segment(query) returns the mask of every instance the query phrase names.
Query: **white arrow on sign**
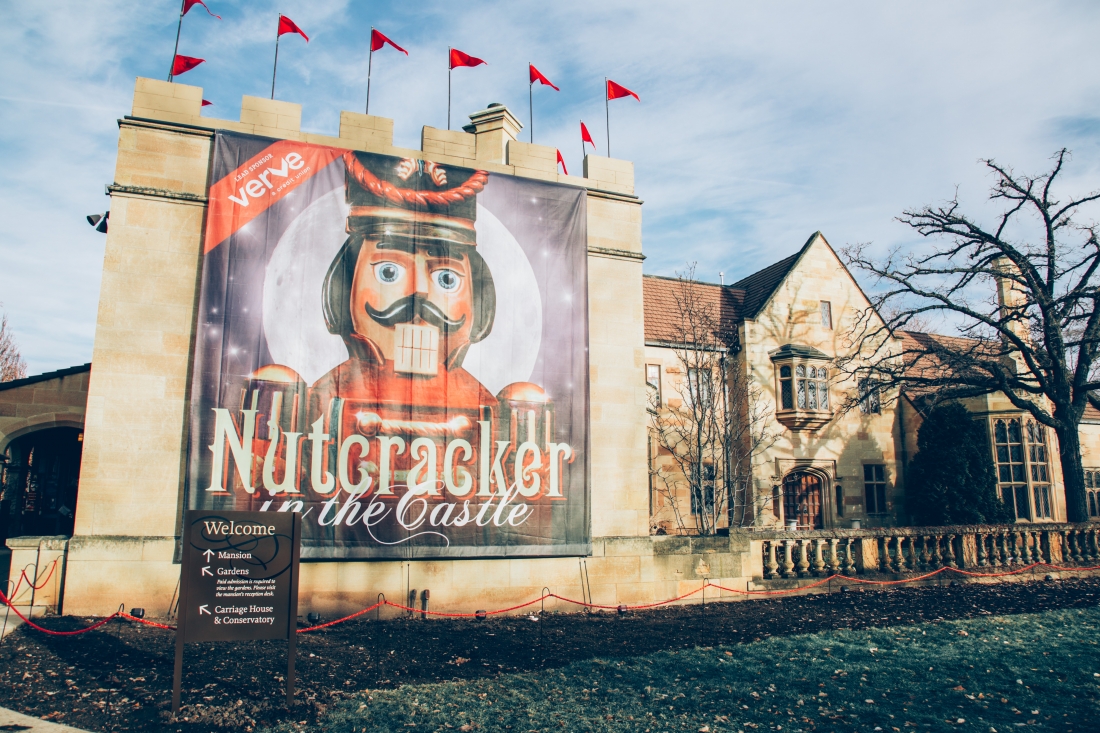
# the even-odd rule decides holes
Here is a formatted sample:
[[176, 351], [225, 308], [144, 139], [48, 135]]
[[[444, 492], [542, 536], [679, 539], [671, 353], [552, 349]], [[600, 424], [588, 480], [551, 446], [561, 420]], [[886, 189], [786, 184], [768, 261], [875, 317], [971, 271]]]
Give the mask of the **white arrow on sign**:
[[205, 576], [209, 575], [209, 576], [213, 577], [213, 574], [211, 570], [210, 571], [210, 566], [204, 566], [201, 570], [201, 575]]
[[201, 615], [204, 613], [208, 615], [212, 615], [208, 609], [208, 605], [200, 605], [199, 608], [199, 614]]
[[205, 559], [209, 562], [211, 558], [215, 553], [212, 550], [208, 549], [202, 553], [205, 557]]

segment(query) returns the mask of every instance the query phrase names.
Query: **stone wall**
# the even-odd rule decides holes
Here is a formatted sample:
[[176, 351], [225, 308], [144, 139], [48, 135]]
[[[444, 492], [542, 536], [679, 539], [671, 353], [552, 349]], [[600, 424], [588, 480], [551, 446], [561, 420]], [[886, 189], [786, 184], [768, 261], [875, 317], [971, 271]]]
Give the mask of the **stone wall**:
[[83, 427], [88, 391], [90, 364], [79, 366], [0, 384], [0, 454], [3, 454], [12, 440], [35, 431], [55, 427]]

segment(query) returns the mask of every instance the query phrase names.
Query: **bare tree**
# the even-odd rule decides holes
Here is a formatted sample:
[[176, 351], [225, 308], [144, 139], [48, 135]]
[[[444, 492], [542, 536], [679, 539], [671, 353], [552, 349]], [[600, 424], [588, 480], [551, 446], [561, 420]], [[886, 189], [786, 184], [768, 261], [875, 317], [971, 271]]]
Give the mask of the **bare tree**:
[[[873, 276], [879, 291], [853, 332], [853, 351], [839, 364], [864, 386], [845, 406], [852, 408], [865, 393], [877, 389], [888, 396], [891, 387], [910, 389], [945, 400], [1002, 392], [1015, 406], [1058, 434], [1069, 521], [1086, 521], [1088, 516], [1078, 427], [1087, 403], [1099, 407], [1096, 361], [1100, 335], [1096, 273], [1100, 260], [1097, 225], [1077, 223], [1081, 207], [1100, 198], [1100, 191], [1078, 197], [1058, 198], [1052, 189], [1069, 155], [1064, 148], [1054, 156], [1052, 170], [1036, 177], [1021, 175], [991, 160], [982, 161], [996, 178], [989, 198], [1004, 205], [1002, 211], [988, 227], [961, 212], [957, 196], [943, 205], [905, 212], [898, 219], [923, 235], [946, 243], [909, 252], [895, 250], [882, 260], [873, 259], [864, 244], [845, 249], [846, 263]], [[891, 337], [925, 319], [951, 322], [958, 328], [959, 338], [916, 334], [899, 342]]]
[[[650, 404], [650, 428], [661, 454], [671, 457], [668, 464], [652, 468], [658, 492], [673, 515], [680, 533], [687, 530], [686, 514], [689, 510], [695, 516], [695, 527], [700, 534], [715, 534], [723, 517], [728, 527], [745, 526], [753, 521], [752, 472], [753, 459], [775, 440], [766, 429], [769, 412], [759, 387], [752, 381], [741, 354], [737, 324], [725, 314], [713, 295], [713, 286], [702, 286], [694, 281], [695, 264], [680, 274], [674, 287], [676, 308], [670, 334], [681, 377], [671, 391], [679, 397], [662, 405]], [[686, 488], [691, 507], [684, 506], [680, 499]]]
[[10, 381], [26, 377], [26, 363], [22, 358], [20, 352], [8, 323], [6, 314], [0, 316], [0, 382]]

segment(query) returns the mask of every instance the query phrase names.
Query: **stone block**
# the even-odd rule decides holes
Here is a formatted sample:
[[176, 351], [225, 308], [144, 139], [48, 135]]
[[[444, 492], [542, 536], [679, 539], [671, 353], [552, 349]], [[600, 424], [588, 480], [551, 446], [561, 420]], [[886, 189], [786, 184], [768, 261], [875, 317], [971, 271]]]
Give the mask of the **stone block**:
[[257, 134], [266, 134], [258, 130], [266, 127], [270, 136], [277, 136], [280, 132], [285, 137], [289, 133], [299, 133], [301, 120], [301, 105], [293, 103], [244, 95], [242, 98], [241, 123], [256, 125]]
[[[517, 175], [526, 175], [532, 178], [536, 173], [551, 174], [553, 177], [546, 180], [557, 180], [557, 148], [510, 140], [507, 144], [507, 164], [517, 167]], [[519, 173], [519, 169], [523, 169], [523, 173]]]
[[367, 148], [373, 151], [393, 147], [393, 120], [388, 118], [342, 111], [340, 117], [339, 138]]
[[476, 158], [477, 140], [474, 135], [460, 131], [442, 130], [424, 125], [422, 129], [422, 152], [430, 156], [443, 155], [450, 156], [467, 160], [467, 165]]
[[591, 186], [605, 190], [618, 190], [630, 194], [634, 194], [634, 170], [632, 162], [588, 154], [585, 157], [583, 163], [583, 174]]

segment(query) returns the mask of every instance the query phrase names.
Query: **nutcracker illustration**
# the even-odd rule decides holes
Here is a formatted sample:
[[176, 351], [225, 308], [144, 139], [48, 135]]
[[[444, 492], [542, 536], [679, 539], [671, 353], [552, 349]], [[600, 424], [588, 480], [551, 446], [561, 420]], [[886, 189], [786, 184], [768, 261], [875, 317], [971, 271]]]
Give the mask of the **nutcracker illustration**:
[[259, 414], [257, 459], [270, 452], [271, 487], [323, 496], [340, 492], [398, 499], [407, 492], [435, 501], [483, 501], [508, 493], [526, 498], [557, 494], [561, 462], [571, 456], [553, 445], [553, 403], [538, 385], [527, 382], [510, 383], [495, 396], [462, 366], [469, 347], [491, 335], [496, 315], [496, 292], [493, 274], [478, 251], [475, 225], [477, 195], [488, 182], [488, 173], [422, 161], [348, 151], [344, 156], [348, 236], [329, 266], [319, 298], [328, 330], [344, 340], [349, 358], [307, 387], [291, 369], [272, 364], [253, 373], [248, 390]]

